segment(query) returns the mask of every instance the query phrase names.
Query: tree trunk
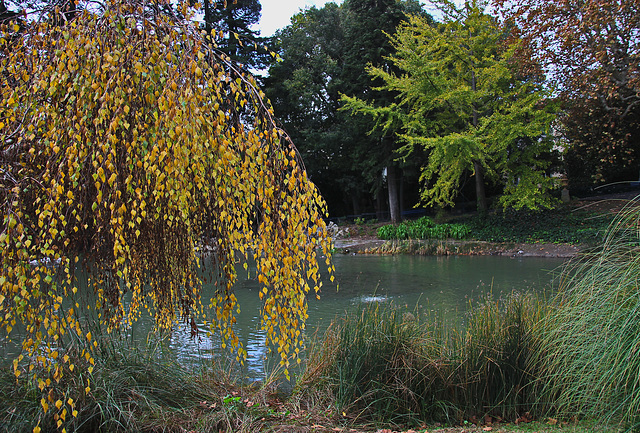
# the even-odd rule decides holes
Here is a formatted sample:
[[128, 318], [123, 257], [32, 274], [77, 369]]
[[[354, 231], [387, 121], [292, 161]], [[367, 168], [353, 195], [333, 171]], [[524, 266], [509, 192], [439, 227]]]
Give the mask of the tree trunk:
[[376, 219], [379, 221], [383, 221], [386, 217], [386, 200], [385, 200], [383, 188], [377, 188], [376, 193], [376, 202], [375, 206], [376, 210]]
[[487, 212], [487, 203], [485, 191], [483, 169], [481, 163], [477, 160], [474, 161], [475, 181], [477, 203], [477, 210], [480, 212]]
[[361, 214], [360, 198], [358, 194], [354, 192], [355, 193], [351, 193], [352, 215], [356, 216], [360, 216]]
[[211, 23], [210, 0], [204, 0], [204, 13], [205, 29], [208, 36], [211, 36], [211, 32], [212, 28]]
[[[475, 181], [477, 205], [477, 210], [482, 213], [487, 212], [487, 203], [484, 182], [483, 168], [479, 160], [474, 160]], [[473, 104], [472, 123], [474, 128], [478, 128], [478, 111], [475, 103]], [[471, 72], [471, 83], [472, 91], [476, 92], [476, 76], [473, 70]]]
[[399, 187], [400, 169], [392, 163], [387, 168], [387, 183], [388, 187], [389, 203], [391, 223], [395, 224], [399, 223], [401, 219], [400, 202], [400, 191]]

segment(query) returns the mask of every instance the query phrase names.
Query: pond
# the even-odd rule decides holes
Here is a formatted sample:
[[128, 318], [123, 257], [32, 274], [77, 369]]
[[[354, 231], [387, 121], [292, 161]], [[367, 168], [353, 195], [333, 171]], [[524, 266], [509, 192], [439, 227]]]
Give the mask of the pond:
[[[362, 304], [371, 302], [390, 303], [414, 311], [427, 309], [453, 315], [465, 310], [471, 301], [477, 300], [482, 294], [492, 291], [495, 296], [515, 290], [530, 290], [542, 292], [550, 289], [552, 280], [566, 259], [538, 258], [514, 258], [499, 256], [448, 256], [442, 257], [422, 256], [334, 255], [338, 291], [335, 284], [327, 285], [327, 278], [319, 300], [311, 299], [309, 305], [308, 333], [325, 329], [333, 319]], [[257, 281], [245, 280], [239, 283], [235, 292], [242, 309], [236, 329], [249, 355], [243, 373], [250, 379], [257, 379], [264, 375], [267, 351], [263, 343], [265, 335], [260, 329], [258, 288]], [[212, 353], [218, 353], [219, 342], [205, 338], [194, 342], [186, 332], [176, 332], [171, 337], [170, 347], [183, 362], [197, 361], [203, 358], [211, 358]]]
[[[366, 303], [376, 302], [392, 304], [412, 310], [433, 310], [446, 314], [456, 314], [465, 310], [471, 301], [477, 300], [481, 295], [490, 291], [496, 296], [516, 290], [531, 290], [541, 292], [547, 291], [565, 259], [537, 258], [515, 258], [499, 256], [447, 256], [443, 257], [402, 255], [396, 256], [356, 255], [338, 255], [334, 256], [338, 289], [325, 278], [320, 300], [311, 299], [309, 305], [308, 334], [325, 329], [333, 319]], [[268, 353], [264, 344], [265, 334], [260, 329], [258, 283], [255, 279], [240, 278], [235, 290], [241, 309], [235, 329], [248, 353], [248, 358], [240, 372], [248, 380], [260, 380], [269, 369]], [[202, 360], [221, 359], [220, 340], [206, 336], [206, 329], [202, 328], [201, 337], [193, 340], [187, 330], [177, 329], [168, 336], [165, 347], [183, 364], [201, 365]], [[152, 326], [150, 317], [143, 315], [142, 319], [132, 327], [129, 334], [134, 343], [144, 344]], [[15, 358], [17, 346], [5, 342], [0, 347], [0, 353], [6, 361]], [[203, 298], [208, 299], [214, 291], [213, 286], [204, 286]], [[239, 275], [247, 275], [241, 269]], [[12, 333], [13, 340], [19, 336]]]

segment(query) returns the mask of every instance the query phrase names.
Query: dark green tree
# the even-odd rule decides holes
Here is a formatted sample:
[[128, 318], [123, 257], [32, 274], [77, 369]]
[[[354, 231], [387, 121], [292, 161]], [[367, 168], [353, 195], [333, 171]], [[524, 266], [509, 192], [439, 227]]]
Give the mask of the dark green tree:
[[[321, 9], [312, 8], [296, 16], [291, 24], [277, 35], [282, 62], [271, 66], [266, 83], [266, 91], [272, 102], [277, 116], [282, 120], [304, 155], [308, 170], [325, 195], [332, 213], [360, 213], [364, 206], [374, 206], [374, 202], [382, 202], [380, 193], [385, 189], [384, 172], [388, 181], [394, 172], [393, 140], [368, 133], [373, 129], [371, 119], [350, 116], [347, 112], [340, 112], [340, 93], [355, 94], [361, 97], [388, 98], [384, 92], [371, 92], [371, 79], [366, 75], [365, 68], [368, 63], [380, 65], [392, 51], [384, 32], [392, 32], [405, 17], [407, 12], [422, 13], [420, 5], [413, 1], [348, 1], [340, 6], [330, 3]], [[394, 211], [393, 216], [398, 219], [400, 189], [397, 181], [389, 183]], [[377, 204], [376, 209], [383, 209], [383, 204]]]
[[[344, 4], [346, 20], [345, 34], [349, 43], [345, 51], [345, 66], [342, 77], [344, 84], [342, 94], [357, 97], [365, 101], [386, 104], [392, 101], [395, 94], [387, 90], [377, 90], [383, 82], [366, 74], [366, 66], [373, 65], [387, 70], [395, 68], [386, 58], [396, 50], [392, 46], [387, 35], [394, 33], [397, 26], [407, 18], [407, 14], [418, 14], [424, 16], [427, 21], [431, 21], [431, 17], [425, 14], [419, 2], [414, 1], [378, 0], [346, 0]], [[352, 147], [357, 155], [361, 155], [360, 166], [363, 174], [373, 186], [373, 191], [379, 194], [381, 188], [386, 184], [391, 222], [397, 222], [401, 219], [403, 171], [405, 165], [398, 161], [395, 152], [399, 144], [394, 134], [386, 130], [381, 133], [373, 132], [374, 126], [373, 120], [368, 118], [351, 120], [355, 132]]]
[[[326, 196], [332, 213], [352, 213], [351, 205], [358, 212], [357, 198], [362, 187], [357, 181], [361, 174], [354, 165], [353, 156], [344, 144], [350, 133], [345, 128], [344, 114], [338, 112], [344, 49], [343, 8], [333, 3], [328, 3], [322, 8], [311, 8], [294, 16], [290, 25], [275, 34], [283, 61], [273, 64], [265, 81], [265, 90], [274, 107], [275, 113], [283, 123], [300, 150], [310, 175]], [[356, 201], [345, 206], [344, 200], [347, 195]]]
[[217, 47], [229, 56], [231, 60], [250, 68], [261, 69], [268, 65], [272, 59], [264, 45], [269, 45], [269, 39], [258, 36], [260, 32], [250, 28], [259, 22], [261, 15], [262, 8], [259, 0], [204, 0], [204, 28], [210, 34], [212, 30], [218, 33]]

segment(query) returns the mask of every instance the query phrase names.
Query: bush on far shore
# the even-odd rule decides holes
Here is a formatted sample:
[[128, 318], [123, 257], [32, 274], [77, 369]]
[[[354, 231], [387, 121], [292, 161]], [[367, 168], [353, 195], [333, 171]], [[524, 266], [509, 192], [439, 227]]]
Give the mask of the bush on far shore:
[[430, 217], [424, 216], [415, 221], [408, 220], [403, 222], [398, 225], [385, 225], [378, 228], [377, 234], [378, 238], [386, 240], [421, 239], [444, 239], [448, 238], [459, 239], [463, 239], [468, 236], [471, 231], [467, 225], [463, 224], [451, 224], [447, 223], [441, 224], [435, 224]]
[[424, 239], [472, 239], [477, 241], [531, 243], [541, 242], [550, 243], [562, 243], [596, 245], [603, 241], [607, 228], [613, 217], [610, 215], [565, 207], [560, 207], [555, 209], [538, 211], [522, 210], [506, 210], [484, 215], [468, 215], [456, 218], [454, 222], [435, 224], [432, 218], [425, 216], [415, 220], [407, 220], [397, 225], [389, 224], [378, 227], [377, 238], [385, 240]]

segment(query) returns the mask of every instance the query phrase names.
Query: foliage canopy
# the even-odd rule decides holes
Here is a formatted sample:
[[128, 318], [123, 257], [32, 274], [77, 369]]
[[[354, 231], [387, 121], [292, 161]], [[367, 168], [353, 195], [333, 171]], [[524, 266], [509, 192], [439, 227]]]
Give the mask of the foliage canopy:
[[[95, 337], [88, 330], [84, 312], [95, 309], [107, 331], [129, 325], [140, 317], [142, 308], [150, 311], [158, 328], [167, 328], [182, 320], [195, 332], [197, 323], [208, 322], [242, 358], [245, 353], [232, 329], [239, 307], [232, 288], [237, 277], [236, 264], [255, 259], [257, 279], [261, 282], [262, 326], [286, 368], [302, 348], [301, 333], [307, 314], [307, 293], [320, 291], [319, 262], [322, 253], [329, 259], [329, 241], [323, 219], [325, 204], [308, 178], [297, 152], [287, 135], [275, 125], [272, 111], [252, 77], [237, 70], [189, 20], [191, 10], [185, 5], [113, 0], [98, 12], [85, 5], [74, 20], [65, 21], [55, 10], [21, 28], [13, 23], [3, 26], [0, 35], [0, 205], [3, 217], [0, 233], [0, 325], [10, 338], [19, 327], [22, 353], [14, 363], [15, 376], [34, 371], [36, 365], [48, 367], [51, 377], [27, 377], [38, 382], [43, 393], [43, 409], [56, 411], [60, 421], [73, 410], [52, 390], [58, 380], [75, 369], [70, 341], [83, 342], [81, 356], [91, 363]], [[95, 305], [86, 305], [76, 274], [83, 266], [91, 272], [90, 287], [95, 293]], [[201, 299], [200, 292], [204, 279], [209, 277], [218, 289], [211, 300]]]
[[475, 173], [478, 208], [486, 210], [484, 191], [485, 175], [506, 184], [501, 201], [506, 206], [537, 208], [551, 205], [547, 192], [552, 185], [543, 173], [548, 164], [541, 156], [550, 151], [550, 142], [539, 139], [547, 131], [554, 116], [554, 107], [545, 100], [548, 95], [538, 81], [518, 78], [511, 64], [514, 46], [504, 46], [505, 32], [494, 18], [484, 13], [482, 2], [467, 2], [460, 11], [448, 2], [442, 2], [448, 12], [444, 23], [434, 26], [429, 20], [415, 16], [399, 26], [391, 41], [397, 52], [388, 58], [399, 71], [395, 73], [387, 68], [369, 67], [370, 76], [385, 83], [378, 89], [397, 92], [398, 96], [393, 103], [384, 105], [372, 104], [357, 98], [345, 97], [347, 105], [352, 111], [372, 115], [377, 121], [377, 129], [394, 132], [400, 122], [402, 129], [400, 135], [407, 145], [398, 150], [398, 156], [405, 158], [415, 154], [417, 148], [423, 148], [428, 155], [420, 176], [424, 184], [421, 197], [426, 205], [451, 205], [466, 174]]
[[[373, 210], [374, 204], [377, 211], [384, 211], [384, 169], [395, 165], [401, 171], [393, 153], [394, 141], [367, 134], [372, 127], [371, 119], [351, 116], [339, 110], [341, 92], [367, 99], [389, 97], [383, 92], [372, 92], [370, 79], [364, 70], [368, 62], [377, 65], [387, 64], [384, 57], [394, 51], [384, 33], [391, 33], [408, 13], [423, 14], [420, 4], [413, 0], [349, 0], [339, 5], [328, 3], [322, 8], [310, 8], [294, 16], [292, 24], [278, 32], [277, 37], [282, 62], [273, 63], [265, 80], [266, 90], [278, 116], [292, 135], [304, 156], [311, 178], [316, 180], [328, 201], [332, 215], [360, 214], [368, 208]], [[398, 186], [396, 194], [390, 193], [390, 203], [400, 197]], [[406, 188], [403, 193], [408, 198], [411, 194]], [[393, 185], [386, 176], [387, 188]], [[400, 185], [400, 172], [396, 184]]]
[[638, 118], [640, 114], [640, 2], [633, 0], [546, 1], [542, 0], [494, 0], [494, 4], [514, 37], [523, 42], [515, 54], [519, 66], [527, 74], [545, 74], [564, 106], [565, 113], [561, 118], [564, 134], [568, 142], [568, 172], [573, 181], [590, 176], [591, 180], [608, 181], [636, 179], [640, 154], [640, 141], [638, 137]]

